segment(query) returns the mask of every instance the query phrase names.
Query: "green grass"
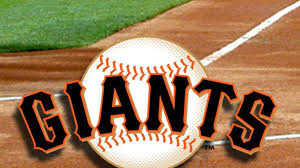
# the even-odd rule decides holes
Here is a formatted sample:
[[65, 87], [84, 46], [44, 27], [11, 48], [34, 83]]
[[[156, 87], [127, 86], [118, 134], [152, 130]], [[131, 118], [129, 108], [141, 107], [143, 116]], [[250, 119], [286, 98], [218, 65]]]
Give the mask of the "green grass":
[[151, 18], [168, 9], [190, 0], [0, 0], [0, 52], [11, 52], [22, 51], [43, 50], [79, 47], [91, 44], [123, 28], [144, 20]]

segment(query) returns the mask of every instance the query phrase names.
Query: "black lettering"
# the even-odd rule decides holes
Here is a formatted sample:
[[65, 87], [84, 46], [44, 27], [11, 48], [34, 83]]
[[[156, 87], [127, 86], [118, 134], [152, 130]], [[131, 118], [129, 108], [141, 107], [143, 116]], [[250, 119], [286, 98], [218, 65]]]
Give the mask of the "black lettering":
[[255, 152], [261, 148], [262, 142], [265, 136], [268, 126], [266, 123], [254, 115], [254, 110], [259, 101], [262, 103], [259, 114], [257, 115], [265, 119], [270, 120], [272, 115], [275, 110], [276, 106], [271, 97], [263, 93], [260, 93], [256, 91], [252, 91], [251, 93], [244, 95], [242, 102], [239, 109], [235, 115], [237, 119], [251, 129], [251, 133], [248, 139], [243, 138], [245, 131], [246, 133], [246, 128], [243, 127], [236, 124], [232, 124], [231, 130], [229, 131], [228, 136], [231, 142], [232, 147], [236, 149], [240, 150], [246, 153], [251, 154]]
[[65, 93], [68, 97], [73, 116], [75, 123], [76, 126], [75, 133], [81, 141], [85, 141], [90, 139], [93, 138], [92, 134], [93, 128], [88, 117], [88, 115], [85, 104], [83, 94], [83, 87], [79, 81], [72, 81], [74, 82], [70, 82], [66, 83], [65, 89], [64, 91]]
[[222, 99], [222, 95], [227, 96], [227, 98], [231, 101], [232, 101], [237, 98], [235, 91], [235, 90], [232, 84], [228, 84], [223, 82], [215, 81], [208, 79], [203, 78], [200, 82], [200, 83], [195, 86], [194, 89], [198, 94], [200, 94], [208, 90], [209, 92], [209, 97], [205, 113], [205, 117], [203, 121], [200, 126], [200, 137], [205, 139], [208, 140], [212, 140], [216, 132], [216, 121], [218, 116], [219, 108], [221, 105]]
[[[43, 107], [43, 111], [45, 114], [49, 113], [54, 110], [55, 110], [55, 106], [53, 101], [51, 97], [52, 95], [42, 90], [23, 97], [22, 101], [19, 106], [19, 108], [32, 139], [34, 146], [34, 148], [42, 151], [48, 153], [56, 150], [64, 146], [69, 137], [69, 133], [65, 127], [60, 114], [52, 115], [50, 117], [44, 118], [44, 122], [42, 122], [39, 114], [34, 106], [37, 102]], [[49, 139], [47, 132], [46, 133], [45, 128], [53, 133], [53, 138]]]
[[[140, 127], [140, 122], [137, 118], [137, 115], [133, 107], [134, 107], [131, 101], [130, 94], [127, 87], [127, 82], [120, 76], [115, 76], [113, 77], [106, 77], [106, 78], [103, 84], [103, 92], [102, 107], [100, 113], [100, 122], [98, 123], [98, 127], [97, 127], [101, 135], [111, 133], [113, 128], [112, 122], [112, 117], [118, 115], [124, 115], [125, 119], [125, 125], [128, 131], [138, 131]], [[120, 106], [114, 106], [113, 104], [114, 96], [114, 92], [116, 92], [120, 102]]]
[[157, 131], [162, 124], [161, 118], [161, 101], [162, 103], [168, 120], [170, 124], [171, 130], [177, 132], [182, 132], [185, 126], [185, 117], [186, 109], [187, 101], [186, 103], [187, 97], [187, 89], [190, 84], [187, 77], [175, 76], [173, 83], [175, 87], [174, 103], [172, 103], [170, 95], [171, 95], [169, 89], [166, 85], [166, 80], [163, 75], [151, 75], [150, 80], [149, 78], [150, 91], [148, 119], [146, 123], [148, 130], [153, 131]]

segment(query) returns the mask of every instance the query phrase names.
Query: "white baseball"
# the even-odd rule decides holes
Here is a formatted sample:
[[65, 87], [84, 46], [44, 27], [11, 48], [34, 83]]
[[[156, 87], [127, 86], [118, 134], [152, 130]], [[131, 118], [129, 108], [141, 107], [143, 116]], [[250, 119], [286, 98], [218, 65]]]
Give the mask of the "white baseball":
[[166, 40], [145, 37], [131, 39], [118, 43], [100, 53], [93, 61], [88, 68], [82, 80], [82, 85], [86, 88], [84, 95], [88, 112], [92, 125], [96, 127], [99, 119], [100, 109], [102, 98], [102, 84], [105, 76], [121, 74], [127, 79], [129, 90], [140, 121], [145, 122], [147, 115], [149, 87], [147, 80], [151, 73], [164, 73], [168, 83], [168, 85], [174, 97], [174, 88], [171, 82], [175, 74], [190, 76], [191, 86], [188, 91], [187, 111], [186, 118], [187, 128], [183, 135], [172, 134], [168, 125], [166, 117], [164, 112], [162, 112], [162, 121], [164, 125], [159, 133], [148, 133], [144, 126], [141, 133], [127, 133], [123, 126], [124, 118], [115, 118], [113, 125], [115, 125], [114, 136], [100, 137], [97, 131], [95, 133], [95, 138], [88, 142], [98, 154], [107, 161], [117, 167], [139, 168], [144, 167], [174, 167], [184, 162], [196, 152], [200, 147], [204, 140], [199, 137], [199, 127], [203, 119], [207, 98], [207, 94], [199, 96], [191, 89], [206, 75], [202, 67], [192, 55], [192, 54], [176, 44]]

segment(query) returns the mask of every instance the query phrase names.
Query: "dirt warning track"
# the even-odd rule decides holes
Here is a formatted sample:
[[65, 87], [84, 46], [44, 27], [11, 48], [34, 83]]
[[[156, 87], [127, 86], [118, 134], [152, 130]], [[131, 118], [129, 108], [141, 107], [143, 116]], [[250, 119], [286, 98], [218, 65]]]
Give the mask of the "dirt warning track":
[[[195, 0], [166, 12], [151, 20], [126, 28], [107, 38], [86, 48], [18, 53], [0, 54], [0, 96], [20, 96], [41, 89], [55, 93], [63, 91], [65, 82], [80, 79], [83, 73], [90, 62], [101, 50], [119, 41], [138, 36], [151, 36], [165, 38], [177, 42], [195, 54], [199, 60], [232, 42], [272, 15], [297, 1], [283, 0], [268, 0], [264, 1], [254, 0], [234, 0], [229, 2], [224, 0]], [[265, 92], [273, 96], [278, 107], [266, 136], [293, 133], [300, 133], [299, 121], [300, 122], [299, 104], [300, 94], [300, 43], [300, 9], [296, 9], [285, 16], [233, 51], [207, 66], [206, 70], [210, 78], [228, 82], [234, 83], [240, 96], [253, 89]], [[47, 155], [33, 150], [32, 143], [17, 108], [19, 100], [0, 102], [0, 113], [1, 125], [0, 129], [1, 149], [0, 158], [2, 167], [8, 164], [14, 167], [43, 167], [48, 166], [61, 167], [66, 166], [71, 167], [83, 165], [91, 167], [111, 167], [104, 161], [85, 143], [80, 142], [73, 135], [65, 149]], [[181, 167], [197, 167], [201, 166], [214, 167], [263, 167], [267, 166], [278, 167], [284, 166], [293, 167], [300, 164], [299, 139], [288, 139], [284, 140], [265, 141], [262, 151], [251, 156], [245, 155], [232, 149], [229, 145], [215, 146], [215, 150], [200, 149], [196, 155]], [[225, 101], [217, 123], [218, 132], [216, 140], [224, 139], [230, 127], [236, 108], [236, 104], [230, 105]], [[58, 106], [58, 111], [62, 113], [69, 127], [70, 132], [74, 131], [74, 126], [70, 110], [66, 105], [66, 98], [60, 97], [55, 99]]]

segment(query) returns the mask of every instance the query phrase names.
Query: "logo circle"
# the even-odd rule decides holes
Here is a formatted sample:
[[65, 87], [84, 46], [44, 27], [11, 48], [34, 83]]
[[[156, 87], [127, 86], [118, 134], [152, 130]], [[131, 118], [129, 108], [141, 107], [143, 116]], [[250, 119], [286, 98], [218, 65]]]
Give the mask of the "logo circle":
[[[102, 84], [107, 76], [122, 76], [127, 83], [128, 91], [138, 118], [142, 125], [141, 131], [130, 134], [124, 126], [126, 119], [122, 116], [112, 117], [111, 122], [114, 126], [112, 135], [106, 136], [100, 136], [99, 132], [95, 131], [94, 139], [88, 141], [91, 147], [104, 159], [113, 165], [119, 167], [128, 167], [132, 168], [149, 167], [174, 167], [184, 162], [198, 150], [204, 141], [199, 136], [199, 127], [202, 122], [208, 96], [207, 94], [199, 96], [192, 89], [203, 77], [207, 77], [203, 68], [199, 62], [195, 59], [191, 53], [173, 42], [156, 38], [143, 37], [139, 38], [135, 38], [120, 42], [101, 52], [92, 62], [87, 69], [82, 79], [82, 83], [85, 88], [84, 95], [87, 109], [90, 119], [92, 125], [97, 128], [101, 114], [102, 99], [104, 89]], [[175, 76], [187, 76], [190, 82], [190, 86], [187, 91], [186, 107], [184, 121], [186, 125], [185, 129], [182, 134], [177, 134], [172, 132], [164, 109], [161, 104], [160, 120], [163, 124], [157, 132], [151, 132], [147, 131], [145, 124], [148, 114], [149, 96], [150, 92], [148, 80], [152, 74], [160, 74], [164, 76], [166, 84], [170, 91], [171, 100], [174, 98], [175, 88], [172, 82]], [[116, 98], [115, 104], [120, 105]]]

